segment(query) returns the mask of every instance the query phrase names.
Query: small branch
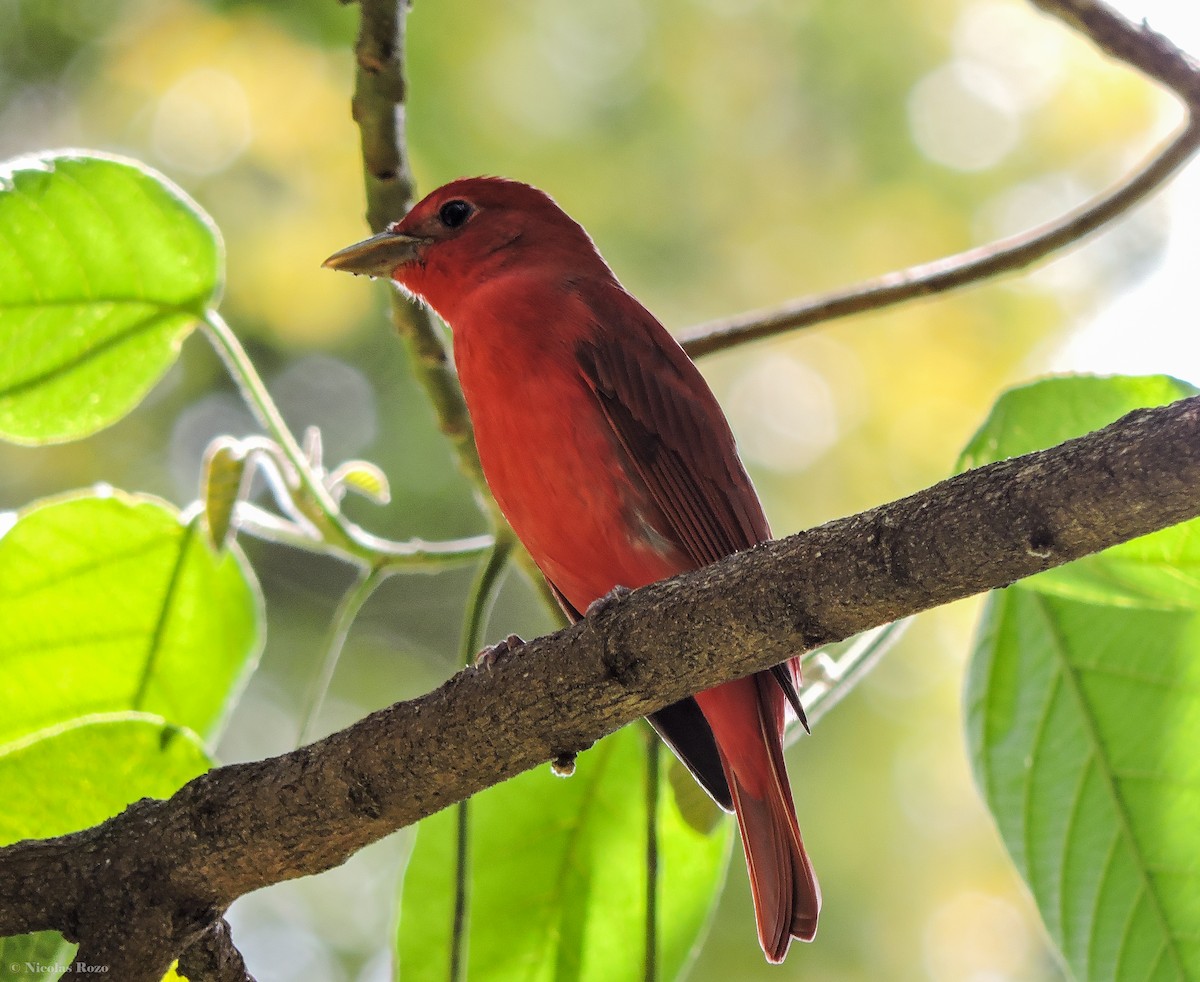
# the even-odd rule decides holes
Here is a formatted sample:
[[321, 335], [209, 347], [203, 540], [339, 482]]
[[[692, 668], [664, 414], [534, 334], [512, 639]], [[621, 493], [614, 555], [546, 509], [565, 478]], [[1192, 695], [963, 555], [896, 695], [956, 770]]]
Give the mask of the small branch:
[[247, 969], [240, 951], [233, 945], [229, 924], [223, 918], [217, 921], [179, 956], [179, 971], [191, 982], [256, 982]]
[[643, 727], [646, 774], [645, 798], [647, 813], [645, 867], [646, 871], [645, 922], [643, 973], [643, 982], [658, 982], [658, 925], [659, 921], [658, 904], [660, 869], [659, 856], [658, 825], [661, 800], [661, 756], [662, 740], [647, 727]]
[[247, 404], [279, 447], [304, 493], [307, 506], [304, 514], [332, 544], [352, 554], [356, 553], [354, 541], [337, 504], [319, 478], [314, 474], [304, 453], [291, 432], [244, 349], [231, 328], [221, 315], [214, 310], [209, 310], [204, 323], [205, 333], [224, 362]]
[[[370, 557], [368, 564], [381, 573], [435, 571], [475, 562], [493, 549], [493, 537], [486, 535], [475, 536], [454, 540], [430, 541], [419, 539], [400, 541], [386, 540], [368, 533], [352, 523], [346, 522], [360, 546]], [[322, 540], [290, 521], [249, 502], [238, 502], [236, 523], [239, 532], [267, 541], [310, 552], [336, 555], [350, 563], [361, 563], [364, 557], [341, 550]]]
[[306, 702], [304, 714], [299, 730], [298, 745], [304, 745], [312, 739], [315, 726], [351, 627], [362, 607], [385, 577], [380, 571], [372, 569], [361, 570], [353, 585], [346, 591], [338, 605], [322, 648], [324, 655], [319, 673], [313, 680]]
[[712, 321], [682, 331], [677, 338], [691, 357], [698, 357], [748, 342], [966, 286], [1002, 274], [1024, 269], [1083, 240], [1155, 192], [1193, 156], [1200, 143], [1200, 64], [1145, 25], [1134, 24], [1099, 0], [1031, 0], [1035, 5], [1068, 23], [1108, 54], [1136, 68], [1182, 97], [1188, 111], [1188, 123], [1135, 173], [1104, 194], [1056, 220], [1017, 235], [938, 260], [896, 271], [835, 291], [786, 303], [777, 307]]
[[[466, 606], [466, 614], [460, 644], [460, 662], [469, 665], [481, 650], [486, 622], [502, 579], [502, 575], [517, 540], [507, 526], [502, 526], [491, 551], [477, 573]], [[470, 901], [470, 798], [456, 803], [456, 835], [454, 869], [454, 899], [451, 928], [449, 981], [458, 982], [466, 978]]]
[[1101, 0], [1030, 0], [1034, 5], [1063, 21], [1074, 30], [1086, 36], [1100, 49], [1112, 57], [1139, 70], [1148, 77], [1175, 92], [1189, 108], [1189, 114], [1194, 120], [1200, 108], [1200, 63], [1176, 46], [1166, 37], [1152, 30], [1146, 22], [1135, 23]]
[[[376, 233], [405, 215], [414, 202], [415, 186], [410, 167], [404, 126], [407, 90], [404, 41], [408, 5], [405, 0], [360, 0], [360, 27], [355, 49], [357, 68], [352, 114], [360, 130], [369, 228]], [[495, 530], [507, 528], [507, 522], [494, 499], [484, 477], [465, 400], [450, 359], [447, 342], [436, 318], [429, 310], [389, 288], [393, 321], [409, 352], [416, 377], [431, 402], [440, 430], [449, 440], [461, 470], [475, 486], [477, 498]], [[541, 595], [549, 608], [561, 616], [557, 603], [527, 552], [518, 546], [514, 557]]]
[[[278, 472], [276, 496], [287, 496], [298, 511], [295, 522], [279, 518], [245, 501], [237, 504], [238, 527], [256, 536], [300, 548], [337, 556], [366, 569], [385, 573], [404, 568], [439, 567], [458, 562], [468, 562], [492, 548], [492, 537], [484, 536], [441, 542], [412, 541], [394, 542], [370, 534], [347, 519], [291, 432], [233, 330], [216, 311], [209, 311], [205, 322], [206, 334], [220, 355], [243, 396], [276, 445], [289, 474]], [[266, 467], [261, 473], [270, 476], [274, 469]], [[312, 528], [303, 527], [297, 522], [308, 522]]]
[[800, 299], [774, 308], [709, 322], [682, 331], [677, 337], [684, 349], [694, 358], [794, 330], [944, 292], [1027, 267], [1077, 243], [1098, 230], [1157, 190], [1190, 159], [1200, 145], [1200, 126], [1193, 124], [1184, 128], [1141, 169], [1087, 205], [1067, 213], [1059, 219], [981, 247], [891, 273], [818, 296]]
[[[352, 115], [359, 128], [363, 161], [368, 225], [374, 233], [403, 217], [414, 203], [415, 189], [407, 152], [404, 121], [407, 89], [404, 61], [404, 46], [407, 5], [403, 0], [360, 0], [360, 27], [355, 49], [357, 65], [355, 90], [352, 101]], [[435, 409], [440, 429], [450, 440], [462, 468], [480, 489], [486, 489], [473, 438], [473, 432], [457, 378], [450, 364], [447, 345], [437, 321], [428, 309], [389, 289], [394, 324], [407, 345], [418, 378]], [[504, 523], [489, 495], [487, 507], [498, 525]]]
[[1102, 430], [1051, 449], [969, 471], [907, 498], [730, 557], [718, 564], [645, 587], [577, 624], [528, 644], [488, 670], [466, 669], [429, 694], [382, 710], [314, 744], [274, 758], [216, 768], [192, 781], [167, 801], [144, 799], [102, 825], [63, 837], [18, 843], [0, 851], [0, 936], [57, 928], [92, 962], [111, 955], [125, 982], [159, 982], [161, 953], [180, 953], [239, 896], [264, 886], [338, 865], [363, 846], [535, 765], [586, 747], [609, 732], [684, 696], [901, 617], [1008, 583], [1200, 514], [1200, 396], [1134, 413]]

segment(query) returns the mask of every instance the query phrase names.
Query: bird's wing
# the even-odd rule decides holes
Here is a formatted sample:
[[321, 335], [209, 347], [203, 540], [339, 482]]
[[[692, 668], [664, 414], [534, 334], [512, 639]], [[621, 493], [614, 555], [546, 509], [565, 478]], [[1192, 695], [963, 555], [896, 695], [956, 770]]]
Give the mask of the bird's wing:
[[[595, 396], [617, 442], [659, 513], [655, 529], [700, 568], [771, 537], [770, 531], [753, 487], [738, 457], [732, 433], [712, 393], [694, 365], [670, 335], [637, 300], [617, 286], [605, 283], [579, 286], [581, 296], [601, 327], [576, 345], [576, 357], [582, 377]], [[695, 699], [689, 697], [651, 716], [650, 722], [719, 806], [732, 811], [732, 798], [712, 732]], [[799, 703], [793, 686], [783, 686], [781, 673], [773, 673], [791, 702]]]
[[771, 537], [768, 525], [750, 481], [738, 457], [733, 436], [712, 393], [693, 364], [666, 331], [633, 297], [615, 285], [601, 284], [590, 288], [583, 298], [604, 326], [576, 345], [576, 356], [582, 377], [595, 396], [630, 465], [660, 513], [663, 526], [655, 529], [688, 556], [697, 569]]

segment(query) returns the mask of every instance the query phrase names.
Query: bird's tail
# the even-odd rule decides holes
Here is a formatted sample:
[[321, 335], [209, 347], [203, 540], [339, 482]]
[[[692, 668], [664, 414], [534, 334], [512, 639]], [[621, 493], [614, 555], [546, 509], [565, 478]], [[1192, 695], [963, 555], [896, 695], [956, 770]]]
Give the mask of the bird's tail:
[[765, 751], [769, 754], [768, 780], [755, 782], [760, 786], [751, 788], [726, 761], [726, 771], [746, 857], [754, 903], [760, 943], [769, 962], [782, 962], [793, 937], [810, 942], [815, 936], [821, 899], [819, 887], [802, 842], [784, 763], [782, 743], [782, 712], [775, 704], [779, 699], [777, 685], [766, 672], [756, 677], [760, 723]]

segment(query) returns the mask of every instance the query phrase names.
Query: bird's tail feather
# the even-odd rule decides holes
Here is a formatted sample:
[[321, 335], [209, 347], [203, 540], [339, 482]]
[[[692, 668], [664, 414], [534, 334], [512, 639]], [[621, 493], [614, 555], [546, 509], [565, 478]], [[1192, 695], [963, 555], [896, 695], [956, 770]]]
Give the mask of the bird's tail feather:
[[754, 796], [728, 767], [727, 774], [747, 862], [754, 902], [760, 942], [769, 961], [782, 962], [793, 937], [810, 942], [815, 936], [821, 900], [819, 886], [804, 848], [795, 813], [784, 763], [779, 725], [769, 718], [771, 701], [760, 692], [760, 718], [765, 744], [770, 754], [773, 779], [764, 797]]

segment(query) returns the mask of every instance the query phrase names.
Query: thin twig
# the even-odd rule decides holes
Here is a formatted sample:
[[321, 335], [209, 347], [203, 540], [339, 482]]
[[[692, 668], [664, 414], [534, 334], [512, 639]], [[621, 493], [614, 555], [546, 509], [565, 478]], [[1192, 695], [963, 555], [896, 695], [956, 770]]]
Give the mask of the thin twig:
[[661, 739], [647, 727], [641, 727], [645, 744], [646, 784], [645, 789], [647, 816], [646, 829], [646, 854], [645, 859], [646, 875], [644, 958], [643, 982], [657, 982], [658, 972], [658, 892], [660, 872], [658, 829], [658, 822], [661, 799]]
[[1150, 195], [1188, 161], [1200, 144], [1200, 63], [1144, 24], [1132, 22], [1100, 0], [1031, 0], [1037, 7], [1061, 19], [1109, 55], [1137, 69], [1181, 97], [1188, 111], [1188, 123], [1139, 171], [1104, 194], [1058, 219], [1020, 234], [951, 256], [891, 273], [832, 292], [790, 302], [773, 308], [712, 321], [682, 331], [678, 339], [691, 356], [698, 357], [743, 343], [961, 287], [997, 275], [1023, 269], [1079, 242]]
[[[415, 200], [415, 183], [411, 173], [404, 125], [407, 91], [404, 45], [408, 4], [403, 0], [360, 0], [360, 26], [355, 48], [357, 67], [352, 113], [360, 131], [369, 228], [376, 232], [405, 215]], [[486, 482], [474, 440], [473, 429], [459, 382], [451, 363], [449, 345], [439, 323], [430, 310], [390, 288], [392, 319], [410, 354], [415, 375], [432, 405], [440, 429], [450, 442], [461, 471], [474, 483], [477, 498], [495, 530], [507, 528], [507, 523]], [[513, 557], [562, 624], [562, 614], [542, 575], [523, 548], [516, 549]]]
[[302, 746], [314, 739], [314, 728], [350, 629], [362, 607], [386, 575], [377, 569], [359, 570], [355, 583], [342, 597], [329, 628], [323, 648], [324, 654], [320, 671], [314, 679], [307, 698], [304, 713], [299, 730], [298, 746]]
[[1200, 146], [1200, 126], [1193, 123], [1185, 127], [1147, 162], [1145, 166], [1103, 195], [1053, 221], [1008, 238], [921, 265], [917, 265], [824, 294], [798, 300], [776, 307], [701, 324], [683, 331], [677, 338], [691, 357], [698, 357], [797, 329], [947, 291], [1027, 267], [1066, 248], [1075, 245], [1147, 197], [1180, 169]]
[[244, 349], [229, 325], [216, 310], [208, 310], [204, 322], [205, 334], [225, 363], [244, 400], [282, 451], [307, 499], [304, 514], [334, 544], [353, 554], [357, 552], [353, 538], [337, 504], [318, 476], [314, 474], [304, 453], [288, 427]]
[[[480, 649], [488, 616], [502, 579], [502, 575], [516, 543], [511, 531], [505, 525], [498, 534], [486, 561], [478, 571], [468, 600], [460, 647], [461, 662], [469, 664]], [[455, 886], [452, 925], [449, 982], [459, 982], [466, 978], [470, 882], [470, 798], [456, 804], [456, 823]]]
[[1030, 0], [1034, 5], [1063, 21], [1073, 30], [1086, 36], [1101, 50], [1112, 57], [1136, 69], [1176, 93], [1189, 108], [1189, 113], [1194, 119], [1200, 109], [1200, 63], [1172, 43], [1169, 39], [1153, 30], [1145, 21], [1135, 23], [1101, 0]]

